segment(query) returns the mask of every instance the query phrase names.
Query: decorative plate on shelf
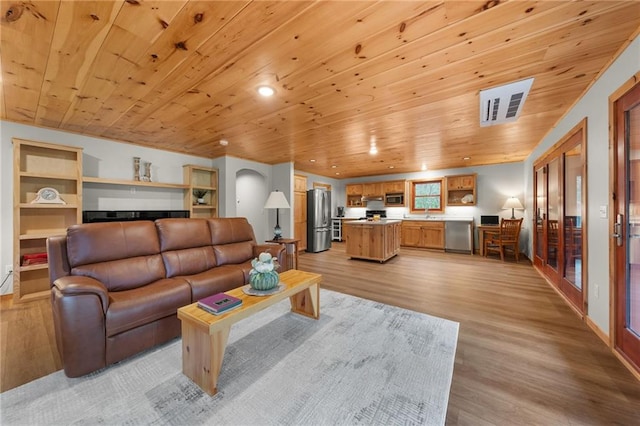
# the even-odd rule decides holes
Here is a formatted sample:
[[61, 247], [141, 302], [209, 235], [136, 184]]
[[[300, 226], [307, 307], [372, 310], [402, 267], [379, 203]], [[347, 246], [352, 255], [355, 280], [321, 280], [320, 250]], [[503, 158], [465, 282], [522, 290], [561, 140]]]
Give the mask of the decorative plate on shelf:
[[468, 203], [472, 203], [473, 201], [473, 194], [468, 194], [461, 198], [462, 203], [466, 204]]
[[60, 197], [59, 192], [54, 188], [49, 187], [45, 187], [38, 190], [36, 197], [31, 203], [34, 204], [67, 204]]

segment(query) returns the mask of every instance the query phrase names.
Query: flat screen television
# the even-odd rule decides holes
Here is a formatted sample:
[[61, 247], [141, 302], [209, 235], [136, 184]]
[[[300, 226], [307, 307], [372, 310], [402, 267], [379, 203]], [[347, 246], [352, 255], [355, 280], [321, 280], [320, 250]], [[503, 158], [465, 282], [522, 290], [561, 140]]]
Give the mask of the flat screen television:
[[83, 223], [105, 222], [118, 221], [154, 220], [162, 218], [189, 218], [189, 210], [140, 210], [118, 211], [92, 210], [94, 211], [85, 210], [83, 213]]

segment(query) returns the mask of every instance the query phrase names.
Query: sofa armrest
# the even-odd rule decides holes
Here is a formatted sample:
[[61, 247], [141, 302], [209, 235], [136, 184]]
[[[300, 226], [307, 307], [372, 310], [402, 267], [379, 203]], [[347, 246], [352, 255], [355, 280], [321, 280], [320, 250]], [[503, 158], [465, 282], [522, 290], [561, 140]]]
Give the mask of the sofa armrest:
[[107, 312], [109, 305], [109, 299], [108, 292], [105, 286], [99, 281], [89, 277], [79, 276], [64, 276], [54, 281], [54, 287], [58, 289], [62, 297], [77, 295], [88, 295], [93, 294], [100, 298], [103, 314]]
[[97, 370], [106, 366], [106, 311], [108, 307], [108, 296], [106, 288], [98, 281], [89, 277], [77, 276], [68, 276], [56, 279], [51, 291], [53, 320], [58, 350], [62, 360], [65, 373], [68, 377], [78, 377]]
[[280, 244], [263, 244], [259, 245], [254, 245], [254, 257], [258, 257], [260, 253], [267, 252], [273, 256], [271, 257], [276, 257], [280, 266], [277, 272], [283, 272], [287, 270], [286, 251], [285, 246]]
[[65, 234], [64, 236], [57, 236], [49, 237], [46, 241], [46, 246], [48, 257], [48, 266], [50, 282], [50, 285], [53, 286], [53, 282], [59, 278], [70, 275], [70, 268], [67, 255], [67, 238]]

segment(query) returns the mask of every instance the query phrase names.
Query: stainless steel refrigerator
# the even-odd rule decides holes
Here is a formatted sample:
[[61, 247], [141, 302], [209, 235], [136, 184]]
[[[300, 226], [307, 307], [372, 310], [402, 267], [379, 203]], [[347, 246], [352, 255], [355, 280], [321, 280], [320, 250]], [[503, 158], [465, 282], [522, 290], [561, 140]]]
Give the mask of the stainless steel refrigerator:
[[320, 252], [331, 248], [331, 192], [321, 188], [318, 188], [307, 191], [307, 252]]

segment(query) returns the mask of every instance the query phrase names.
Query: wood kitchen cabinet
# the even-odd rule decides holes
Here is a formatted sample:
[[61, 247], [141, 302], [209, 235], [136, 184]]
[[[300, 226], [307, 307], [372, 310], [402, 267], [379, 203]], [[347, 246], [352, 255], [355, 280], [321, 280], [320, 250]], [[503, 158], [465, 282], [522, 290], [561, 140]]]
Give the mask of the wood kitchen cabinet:
[[382, 185], [383, 194], [405, 194], [405, 186], [406, 180], [399, 180], [397, 181], [391, 181], [383, 182]]
[[366, 183], [362, 184], [363, 188], [363, 193], [362, 195], [366, 197], [372, 197], [383, 196], [382, 182], [377, 182], [375, 183]]
[[306, 192], [307, 190], [307, 178], [306, 176], [298, 175], [294, 175], [294, 191], [299, 192]]
[[363, 190], [363, 184], [348, 184], [345, 186], [346, 194], [346, 203], [348, 207], [361, 207], [366, 206], [366, 202], [362, 202]]
[[445, 226], [444, 221], [417, 221], [403, 220], [401, 228], [401, 245], [411, 247], [435, 249], [440, 249], [444, 250], [445, 246]]
[[476, 174], [469, 174], [465, 175], [446, 176], [447, 188], [447, 206], [469, 206], [476, 205], [477, 200], [476, 187]]
[[361, 184], [348, 184], [345, 186], [346, 190], [346, 194], [349, 195], [357, 195], [362, 196], [363, 192], [363, 185]]
[[294, 221], [294, 239], [299, 240], [298, 247], [298, 251], [305, 251], [307, 247], [307, 180], [306, 176], [298, 175], [294, 175], [294, 203], [293, 207]]
[[366, 259], [383, 262], [398, 254], [400, 249], [400, 221], [371, 222], [361, 221], [344, 222], [343, 234], [346, 241], [346, 254], [352, 258]]

